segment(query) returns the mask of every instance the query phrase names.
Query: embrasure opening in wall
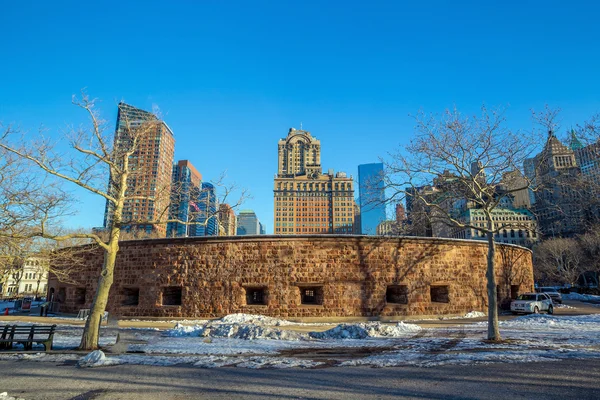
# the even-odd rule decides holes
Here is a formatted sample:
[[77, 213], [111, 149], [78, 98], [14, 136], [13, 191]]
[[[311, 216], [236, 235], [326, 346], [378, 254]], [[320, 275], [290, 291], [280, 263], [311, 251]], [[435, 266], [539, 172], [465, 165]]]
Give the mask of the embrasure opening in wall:
[[430, 291], [431, 301], [433, 302], [444, 303], [448, 303], [450, 302], [449, 293], [449, 289], [448, 285], [436, 285], [430, 287]]
[[312, 286], [310, 287], [300, 287], [301, 304], [310, 305], [323, 305], [323, 286]]
[[386, 302], [392, 304], [408, 304], [408, 285], [388, 285], [386, 292]]
[[177, 306], [182, 304], [182, 287], [164, 287], [162, 295], [162, 306]]
[[266, 287], [245, 287], [246, 295], [246, 305], [267, 305], [267, 292]]
[[122, 305], [125, 306], [137, 306], [139, 303], [139, 288], [124, 288], [123, 291], [123, 298]]

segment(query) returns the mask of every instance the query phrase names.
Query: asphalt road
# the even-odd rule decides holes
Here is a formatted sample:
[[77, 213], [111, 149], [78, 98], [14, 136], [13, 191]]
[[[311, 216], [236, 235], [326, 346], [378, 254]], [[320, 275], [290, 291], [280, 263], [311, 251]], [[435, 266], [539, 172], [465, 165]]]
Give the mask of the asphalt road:
[[202, 369], [189, 366], [164, 367], [131, 365], [84, 369], [71, 365], [26, 361], [0, 361], [0, 393], [7, 390], [10, 395], [30, 399], [267, 399], [384, 399], [392, 398], [473, 399], [600, 399], [600, 363], [596, 360], [570, 360], [560, 362], [450, 366], [431, 368], [404, 367], [375, 369], [358, 367], [350, 368], [263, 370], [235, 368]]

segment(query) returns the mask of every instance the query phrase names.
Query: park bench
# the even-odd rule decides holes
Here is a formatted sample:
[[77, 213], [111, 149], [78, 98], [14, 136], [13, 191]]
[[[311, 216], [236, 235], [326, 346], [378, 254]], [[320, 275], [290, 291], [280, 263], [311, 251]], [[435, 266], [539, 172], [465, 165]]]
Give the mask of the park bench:
[[13, 343], [18, 343], [23, 345], [25, 350], [32, 350], [33, 344], [35, 343], [44, 345], [45, 352], [46, 351], [52, 350], [53, 337], [55, 332], [56, 325], [33, 325], [29, 326], [9, 325], [4, 326], [0, 326], [0, 349], [12, 349]]

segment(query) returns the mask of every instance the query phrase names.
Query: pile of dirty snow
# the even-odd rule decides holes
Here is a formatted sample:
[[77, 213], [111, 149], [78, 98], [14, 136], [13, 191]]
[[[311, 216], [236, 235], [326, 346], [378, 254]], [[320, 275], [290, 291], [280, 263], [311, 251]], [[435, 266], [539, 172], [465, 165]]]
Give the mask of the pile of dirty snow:
[[310, 332], [308, 336], [318, 339], [359, 339], [383, 337], [401, 337], [419, 332], [422, 328], [417, 325], [400, 322], [395, 325], [387, 325], [380, 322], [366, 322], [368, 323], [341, 324], [329, 330], [322, 332]]
[[466, 314], [465, 314], [464, 318], [476, 318], [485, 317], [486, 315], [485, 313], [478, 311], [472, 311]]
[[202, 325], [188, 326], [178, 324], [172, 329], [165, 332], [165, 336], [176, 337], [191, 337], [224, 338], [251, 340], [260, 339], [285, 340], [298, 340], [305, 339], [306, 335], [301, 334], [297, 332], [278, 329], [251, 323], [223, 323], [221, 319], [214, 321], [210, 321]]
[[100, 350], [95, 350], [78, 360], [78, 367], [97, 367], [102, 366], [109, 365], [113, 364], [110, 359], [107, 358], [104, 353]]
[[251, 324], [239, 324], [235, 323], [231, 324], [214, 324], [208, 323], [203, 330], [199, 332], [200, 336], [211, 338], [229, 338], [250, 340], [261, 339], [284, 340], [299, 340], [304, 338], [307, 336], [297, 332]]
[[165, 331], [165, 336], [178, 337], [199, 336], [204, 329], [205, 325], [193, 325], [193, 326], [177, 323], [175, 327], [172, 329]]
[[222, 323], [229, 324], [249, 324], [267, 326], [283, 326], [294, 325], [295, 323], [277, 318], [260, 315], [256, 315], [240, 313], [230, 314], [218, 320]]

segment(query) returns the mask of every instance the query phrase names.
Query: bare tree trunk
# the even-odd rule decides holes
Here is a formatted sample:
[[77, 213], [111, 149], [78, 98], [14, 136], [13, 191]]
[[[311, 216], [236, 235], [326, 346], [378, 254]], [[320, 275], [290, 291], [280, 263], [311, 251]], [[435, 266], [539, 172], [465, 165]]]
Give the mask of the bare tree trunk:
[[99, 331], [102, 320], [107, 304], [109, 292], [113, 282], [116, 257], [118, 250], [118, 240], [111, 244], [111, 251], [105, 252], [105, 258], [102, 272], [99, 278], [97, 290], [92, 305], [84, 330], [79, 348], [81, 350], [94, 350], [98, 349]]
[[487, 279], [488, 309], [488, 340], [499, 341], [501, 340], [498, 323], [498, 311], [496, 290], [495, 269], [495, 244], [493, 232], [489, 231], [487, 234], [488, 243], [487, 266], [487, 271], [486, 275]]

